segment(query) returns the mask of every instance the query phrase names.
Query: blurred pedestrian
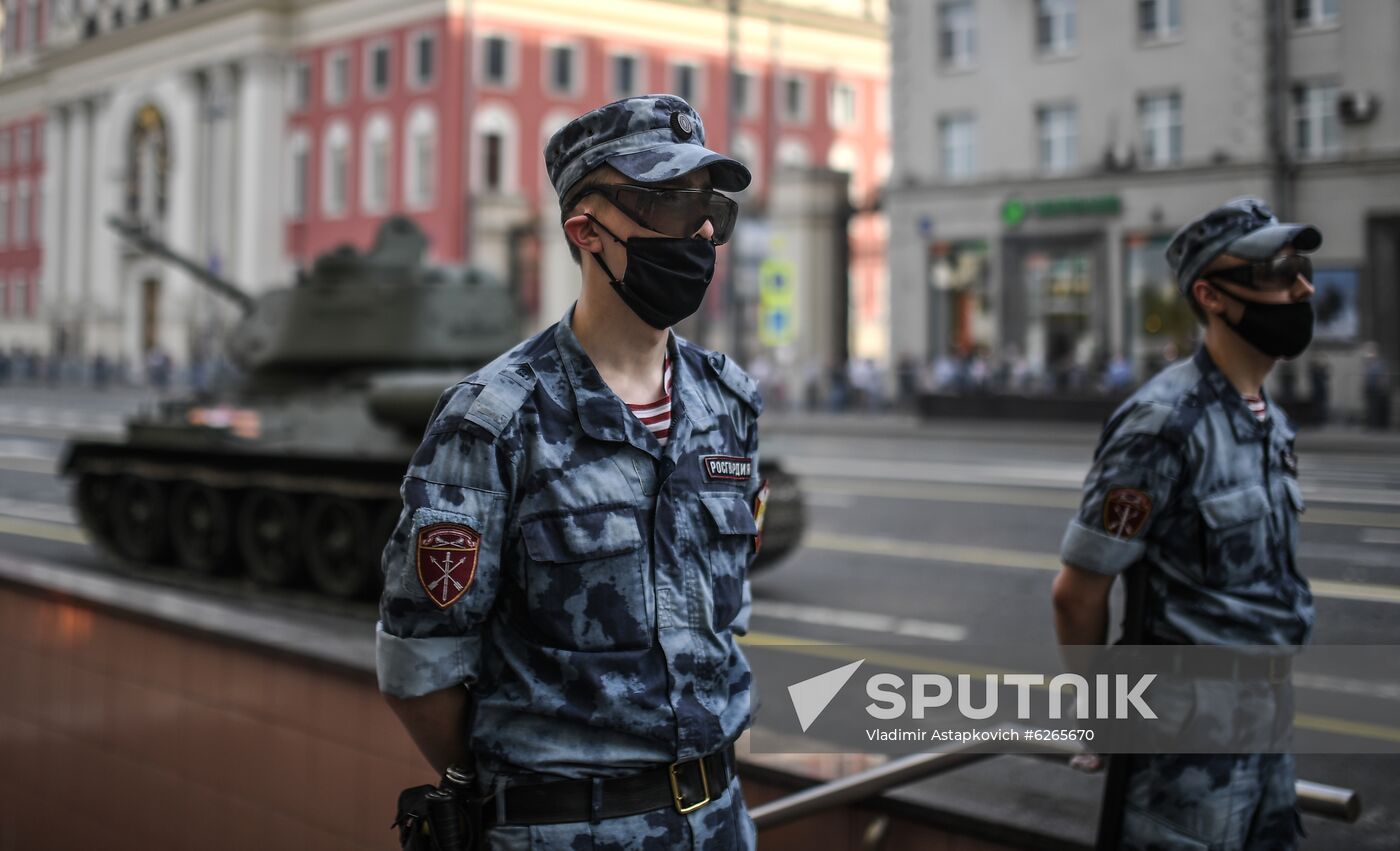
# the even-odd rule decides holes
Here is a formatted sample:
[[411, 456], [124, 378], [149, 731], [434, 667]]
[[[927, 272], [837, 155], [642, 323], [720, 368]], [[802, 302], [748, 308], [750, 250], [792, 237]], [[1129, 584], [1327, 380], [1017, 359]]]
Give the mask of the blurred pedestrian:
[[1324, 425], [1329, 421], [1330, 393], [1330, 368], [1323, 357], [1317, 355], [1312, 358], [1309, 367], [1310, 397], [1314, 423], [1318, 425]]
[[1390, 387], [1391, 379], [1385, 360], [1380, 355], [1379, 348], [1375, 342], [1367, 342], [1363, 348], [1363, 393], [1366, 411], [1366, 426], [1371, 429], [1384, 430], [1389, 428], [1391, 407]]
[[[1280, 358], [1296, 358], [1310, 343], [1313, 329], [1311, 265], [1304, 253], [1318, 249], [1322, 235], [1311, 225], [1281, 223], [1261, 201], [1239, 198], [1184, 226], [1166, 248], [1182, 294], [1206, 330], [1197, 355], [1157, 374], [1116, 411], [1104, 429], [1079, 509], [1060, 545], [1063, 565], [1053, 590], [1056, 629], [1062, 645], [1097, 645], [1108, 640], [1109, 593], [1117, 575], [1126, 574], [1130, 601], [1123, 627], [1129, 644], [1290, 646], [1307, 643], [1314, 620], [1312, 595], [1297, 566], [1296, 543], [1302, 502], [1292, 424], [1262, 389], [1265, 379]], [[1119, 798], [1105, 797], [1110, 816], [1121, 816], [1121, 847], [1129, 849], [1203, 847], [1293, 849], [1298, 843], [1293, 756], [1288, 753], [1199, 755], [1190, 753], [1128, 756]], [[1249, 684], [1276, 715], [1247, 721], [1269, 726], [1290, 720], [1291, 691], [1255, 681]], [[1230, 720], [1201, 716], [1199, 724], [1229, 725]]]

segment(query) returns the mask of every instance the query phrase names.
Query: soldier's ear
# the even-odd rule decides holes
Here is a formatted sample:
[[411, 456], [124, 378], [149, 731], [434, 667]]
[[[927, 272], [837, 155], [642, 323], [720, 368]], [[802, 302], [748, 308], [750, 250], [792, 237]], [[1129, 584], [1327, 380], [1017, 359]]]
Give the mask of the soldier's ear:
[[568, 217], [562, 224], [568, 241], [582, 251], [590, 254], [602, 251], [602, 240], [598, 229], [587, 215], [581, 213]]
[[1197, 279], [1192, 286], [1192, 296], [1200, 307], [1208, 314], [1222, 315], [1225, 311], [1225, 304], [1221, 295], [1204, 279]]

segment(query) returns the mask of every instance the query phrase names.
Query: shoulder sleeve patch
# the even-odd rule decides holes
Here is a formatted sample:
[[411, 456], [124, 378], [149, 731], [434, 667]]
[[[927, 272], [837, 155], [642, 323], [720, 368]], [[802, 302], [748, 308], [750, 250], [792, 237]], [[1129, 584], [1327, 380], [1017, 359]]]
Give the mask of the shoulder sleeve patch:
[[532, 369], [526, 364], [519, 364], [497, 372], [482, 389], [463, 416], [463, 422], [475, 424], [487, 432], [494, 441], [506, 429], [535, 387], [537, 379]]
[[763, 400], [756, 381], [743, 370], [730, 358], [720, 353], [710, 353], [705, 358], [707, 364], [721, 382], [752, 409], [756, 415], [761, 414], [763, 407]]

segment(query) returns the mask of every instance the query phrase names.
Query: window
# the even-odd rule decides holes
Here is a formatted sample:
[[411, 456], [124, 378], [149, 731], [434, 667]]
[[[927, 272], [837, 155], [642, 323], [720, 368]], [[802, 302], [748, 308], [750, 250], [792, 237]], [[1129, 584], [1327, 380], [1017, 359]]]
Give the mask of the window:
[[498, 86], [504, 86], [509, 84], [512, 71], [511, 66], [511, 43], [504, 35], [489, 35], [482, 40], [482, 74], [485, 83]]
[[1143, 96], [1139, 104], [1143, 166], [1160, 167], [1179, 165], [1181, 161], [1182, 152], [1181, 100], [1179, 93]]
[[13, 239], [15, 247], [21, 247], [27, 245], [29, 240], [30, 222], [30, 186], [28, 180], [23, 180], [18, 183], [15, 201]]
[[14, 55], [17, 51], [16, 45], [18, 32], [17, 28], [8, 24], [15, 20], [18, 7], [18, 0], [4, 0], [4, 19], [7, 23], [0, 27], [0, 33], [3, 37], [3, 52], [8, 56]]
[[640, 60], [637, 56], [629, 54], [613, 54], [610, 61], [611, 72], [611, 90], [613, 97], [618, 99], [633, 96], [642, 93], [644, 87], [642, 81]]
[[680, 62], [672, 65], [672, 91], [698, 109], [701, 88], [700, 71], [698, 64], [691, 62]]
[[429, 209], [434, 205], [437, 175], [437, 124], [435, 112], [427, 104], [418, 104], [411, 113], [406, 123], [405, 139], [404, 196], [406, 206], [420, 210]]
[[951, 182], [967, 181], [976, 175], [976, 118], [971, 115], [950, 115], [939, 119], [939, 144], [941, 173], [945, 180]]
[[31, 157], [31, 129], [27, 126], [20, 126], [15, 131], [16, 146], [15, 159], [15, 165], [20, 166], [28, 164]]
[[340, 49], [328, 53], [325, 58], [324, 69], [324, 88], [323, 95], [325, 102], [329, 105], [338, 105], [344, 103], [347, 99], [349, 94], [350, 74], [350, 59], [348, 51]]
[[420, 89], [429, 87], [435, 81], [436, 67], [436, 34], [431, 31], [423, 31], [412, 36], [408, 53], [408, 69], [406, 77], [413, 88]]
[[367, 46], [365, 56], [365, 73], [364, 88], [367, 96], [380, 96], [387, 92], [390, 84], [390, 73], [391, 57], [389, 42], [381, 40]]
[[1300, 28], [1336, 25], [1338, 18], [1338, 0], [1294, 0], [1293, 15], [1295, 25]]
[[389, 119], [383, 113], [377, 113], [368, 120], [362, 136], [361, 175], [361, 205], [365, 212], [373, 214], [383, 213], [389, 208], [390, 188], [390, 147], [391, 129]]
[[37, 48], [37, 24], [39, 13], [38, 0], [28, 0], [23, 14], [22, 23], [23, 28], [22, 41], [25, 50], [32, 51]]
[[291, 63], [288, 69], [287, 84], [287, 98], [289, 110], [295, 112], [306, 109], [309, 105], [311, 90], [311, 71], [309, 63], [302, 60], [298, 60]]
[[831, 113], [830, 120], [833, 127], [846, 128], [855, 124], [857, 117], [856, 90], [854, 84], [843, 82], [834, 82], [831, 91]]
[[731, 80], [731, 95], [735, 115], [740, 118], [751, 118], [756, 117], [759, 105], [756, 89], [756, 82], [755, 77], [752, 73], [736, 69]]
[[11, 153], [10, 142], [11, 137], [9, 133], [5, 131], [0, 131], [0, 168], [5, 168], [9, 166]]
[[938, 7], [939, 37], [939, 59], [947, 67], [960, 69], [972, 67], [975, 62], [976, 50], [976, 21], [973, 0], [956, 0], [956, 2], [945, 2]]
[[1045, 106], [1038, 109], [1038, 140], [1040, 169], [1047, 173], [1060, 173], [1073, 169], [1077, 164], [1077, 109], [1074, 105]]
[[1181, 28], [1181, 16], [1180, 0], [1139, 0], [1138, 6], [1139, 16], [1139, 34], [1143, 40], [1160, 40], [1179, 35]]
[[295, 220], [303, 219], [307, 212], [307, 203], [309, 188], [309, 144], [305, 132], [297, 132], [291, 137], [288, 148], [289, 161], [288, 166], [289, 181], [287, 185], [286, 210], [289, 218]]
[[1335, 156], [1340, 150], [1336, 101], [1338, 89], [1336, 83], [1315, 83], [1296, 86], [1294, 90], [1295, 150], [1299, 159], [1317, 159]]
[[348, 128], [343, 122], [336, 122], [329, 127], [324, 138], [322, 164], [322, 213], [328, 217], [339, 217], [345, 215], [348, 203], [349, 185], [349, 162], [350, 136]]
[[5, 185], [0, 185], [0, 248], [5, 248], [9, 242], [9, 215], [10, 211], [9, 196], [9, 188]]
[[578, 84], [577, 51], [573, 45], [551, 45], [545, 51], [545, 77], [547, 90], [555, 94], [564, 95], [574, 94]]
[[1064, 55], [1072, 52], [1075, 48], [1076, 36], [1076, 19], [1075, 0], [1037, 0], [1037, 47], [1043, 55]]
[[793, 75], [787, 77], [783, 80], [781, 106], [783, 118], [790, 122], [801, 123], [807, 121], [807, 83], [804, 77]]

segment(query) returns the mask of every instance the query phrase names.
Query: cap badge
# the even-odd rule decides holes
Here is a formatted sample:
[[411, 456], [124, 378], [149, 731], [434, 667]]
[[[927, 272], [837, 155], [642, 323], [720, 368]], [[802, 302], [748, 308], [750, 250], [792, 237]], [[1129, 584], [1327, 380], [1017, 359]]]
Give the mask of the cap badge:
[[694, 124], [690, 116], [681, 112], [673, 112], [670, 121], [673, 130], [677, 137], [682, 141], [687, 141], [694, 135]]

